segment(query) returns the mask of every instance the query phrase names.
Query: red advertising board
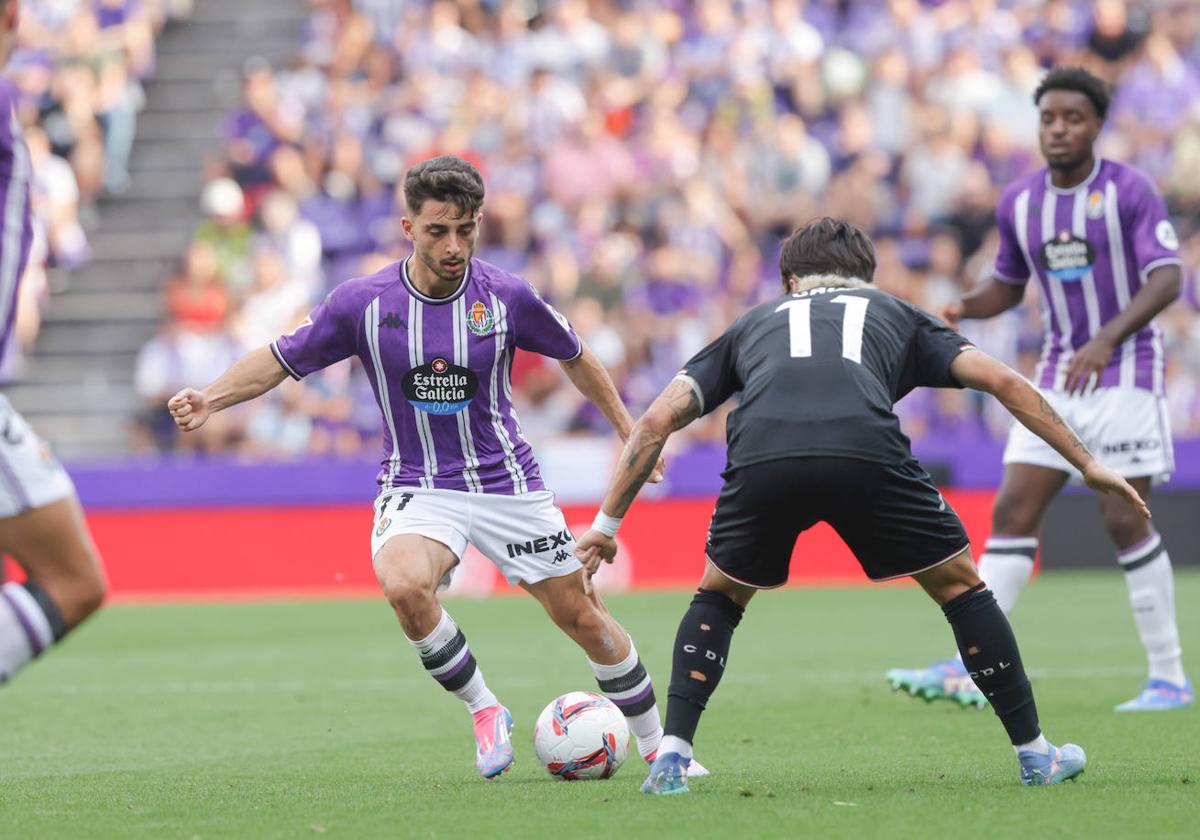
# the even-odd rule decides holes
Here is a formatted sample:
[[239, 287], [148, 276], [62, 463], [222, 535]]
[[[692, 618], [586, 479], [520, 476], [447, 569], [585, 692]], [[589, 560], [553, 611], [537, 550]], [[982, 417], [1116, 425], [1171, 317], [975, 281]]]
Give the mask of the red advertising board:
[[[308, 506], [292, 507], [209, 508], [92, 512], [87, 519], [105, 562], [114, 598], [200, 598], [364, 595], [377, 592], [369, 554], [371, 517], [369, 506]], [[602, 588], [613, 590], [694, 586], [702, 572], [706, 532], [713, 499], [676, 499], [638, 502], [618, 535], [623, 549], [616, 565], [604, 569], [599, 579]], [[791, 563], [792, 585], [866, 582], [855, 560], [832, 530], [822, 524], [801, 536]], [[961, 516], [977, 549], [989, 532], [992, 491], [946, 491], [946, 497]], [[453, 592], [466, 595], [486, 595], [508, 589], [491, 565], [471, 550], [457, 574]], [[595, 506], [566, 506], [568, 524], [577, 535], [587, 528], [595, 511]]]

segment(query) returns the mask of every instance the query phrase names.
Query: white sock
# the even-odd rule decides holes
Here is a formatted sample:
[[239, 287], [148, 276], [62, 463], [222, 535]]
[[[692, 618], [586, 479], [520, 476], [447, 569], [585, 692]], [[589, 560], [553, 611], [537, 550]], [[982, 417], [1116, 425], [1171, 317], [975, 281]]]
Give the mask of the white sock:
[[1013, 746], [1015, 752], [1019, 755], [1023, 752], [1036, 752], [1042, 754], [1048, 754], [1050, 751], [1050, 745], [1043, 734], [1039, 734], [1037, 738], [1030, 742]]
[[676, 736], [668, 736], [662, 737], [660, 745], [660, 754], [676, 753], [685, 759], [691, 760], [693, 747], [692, 743]]
[[54, 633], [50, 622], [39, 604], [24, 586], [18, 583], [12, 582], [0, 586], [0, 683], [7, 681], [21, 668], [54, 643]]
[[1030, 579], [1038, 546], [1038, 537], [1014, 537], [994, 535], [987, 540], [978, 564], [979, 575], [992, 592], [999, 606], [1006, 616], [1010, 614], [1022, 589]]
[[1145, 540], [1120, 552], [1117, 558], [1125, 573], [1134, 619], [1149, 661], [1149, 678], [1165, 680], [1176, 685], [1184, 685], [1186, 678], [1182, 664], [1182, 652], [1175, 614], [1173, 572], [1169, 557], [1159, 535], [1155, 533]]
[[641, 661], [631, 638], [629, 654], [620, 663], [605, 665], [589, 661], [600, 689], [604, 695], [621, 709], [637, 741], [639, 753], [644, 757], [655, 751], [658, 747], [663, 733], [652, 682]]
[[488, 688], [467, 643], [464, 635], [444, 608], [440, 620], [432, 632], [425, 639], [408, 641], [417, 649], [425, 669], [445, 688], [466, 703], [469, 712], [473, 714], [487, 708], [499, 704], [497, 698]]

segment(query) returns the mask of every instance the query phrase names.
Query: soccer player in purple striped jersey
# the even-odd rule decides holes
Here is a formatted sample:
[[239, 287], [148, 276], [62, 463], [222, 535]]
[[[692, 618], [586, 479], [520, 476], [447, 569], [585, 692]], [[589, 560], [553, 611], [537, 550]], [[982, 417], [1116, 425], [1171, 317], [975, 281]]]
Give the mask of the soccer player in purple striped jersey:
[[662, 733], [653, 687], [628, 634], [606, 610], [588, 584], [573, 552], [574, 538], [544, 481], [512, 406], [510, 370], [517, 348], [559, 360], [572, 383], [601, 409], [624, 440], [634, 424], [607, 372], [563, 317], [524, 280], [474, 257], [485, 187], [474, 166], [456, 157], [444, 156], [421, 162], [406, 174], [404, 189], [408, 213], [401, 223], [414, 255], [370, 275], [342, 283], [294, 332], [246, 356], [205, 390], [183, 389], [168, 404], [181, 430], [197, 429], [211, 413], [267, 392], [289, 375], [297, 379], [353, 355], [362, 360], [384, 418], [383, 456], [372, 538], [373, 565], [381, 586], [429, 674], [465, 702], [475, 721], [478, 771], [489, 779], [506, 770], [513, 760], [510, 713], [488, 688], [462, 632], [436, 599], [470, 541], [498, 567], [511, 584], [519, 584], [540, 601], [554, 621], [585, 650], [601, 690], [627, 715], [642, 755], [652, 760]]
[[[1033, 95], [1040, 112], [1039, 144], [1048, 166], [1016, 181], [1004, 191], [996, 216], [1001, 241], [993, 278], [941, 313], [948, 322], [992, 317], [1020, 304], [1030, 278], [1037, 282], [1046, 334], [1035, 383], [1103, 464], [1128, 480], [1145, 499], [1153, 482], [1167, 479], [1173, 470], [1173, 447], [1163, 389], [1165, 361], [1161, 331], [1152, 319], [1177, 298], [1181, 284], [1180, 245], [1162, 199], [1144, 174], [1129, 166], [1096, 157], [1094, 147], [1108, 109], [1109, 95], [1103, 82], [1081, 68], [1054, 68]], [[1194, 693], [1184, 671], [1175, 611], [1172, 567], [1164, 544], [1149, 522], [1112, 497], [1100, 496], [1100, 509], [1128, 586], [1134, 618], [1149, 661], [1149, 678], [1136, 698], [1116, 706], [1117, 711], [1152, 711], [1192, 706]], [[1043, 442], [1018, 425], [1013, 427], [1004, 455], [1005, 473], [993, 510], [993, 533], [979, 562], [980, 573], [1006, 612], [1011, 611], [1034, 566], [1041, 517], [1050, 503], [1077, 471]], [[981, 700], [958, 659], [947, 659], [924, 669], [890, 671], [892, 685], [929, 698], [950, 697], [965, 703]]]
[[[107, 589], [98, 554], [92, 542], [70, 478], [46, 446], [4, 396], [0, 394], [0, 554], [10, 554], [28, 575], [23, 583], [11, 582], [0, 586], [0, 684], [52, 646], [99, 607]], [[30, 210], [31, 162], [14, 108], [20, 94], [8, 79], [0, 76], [0, 246], [0, 357], [4, 356], [13, 335], [19, 285], [28, 262], [34, 224]], [[19, 10], [19, 0], [0, 0], [0, 66], [6, 62], [15, 42]]]

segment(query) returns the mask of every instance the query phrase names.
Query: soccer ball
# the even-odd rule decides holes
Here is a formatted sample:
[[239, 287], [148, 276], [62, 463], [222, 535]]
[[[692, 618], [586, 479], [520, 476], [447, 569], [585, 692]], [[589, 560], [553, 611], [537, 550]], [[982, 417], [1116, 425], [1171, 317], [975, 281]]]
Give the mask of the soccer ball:
[[576, 691], [562, 695], [550, 703], [539, 716], [533, 734], [534, 748], [539, 760], [551, 775], [564, 780], [604, 779], [613, 776], [626, 758], [629, 748], [630, 732], [623, 714], [611, 701], [595, 693]]

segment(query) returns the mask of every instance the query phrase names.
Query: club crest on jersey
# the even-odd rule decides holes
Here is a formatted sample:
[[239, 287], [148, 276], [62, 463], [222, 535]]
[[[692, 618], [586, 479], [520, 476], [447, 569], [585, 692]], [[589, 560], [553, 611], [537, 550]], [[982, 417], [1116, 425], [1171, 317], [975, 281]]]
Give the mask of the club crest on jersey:
[[1086, 214], [1089, 219], [1097, 220], [1103, 217], [1105, 212], [1105, 206], [1104, 195], [1098, 190], [1094, 190], [1089, 193], [1086, 203]]
[[478, 391], [479, 382], [476, 374], [468, 368], [453, 364], [442, 358], [435, 358], [433, 361], [409, 370], [402, 379], [402, 389], [405, 396], [415, 407], [430, 414], [445, 415], [458, 413], [467, 407]]
[[1061, 281], [1077, 281], [1090, 273], [1095, 260], [1095, 250], [1089, 242], [1076, 236], [1068, 230], [1063, 230], [1054, 239], [1043, 244], [1040, 250], [1041, 259], [1049, 275]]
[[467, 314], [467, 326], [475, 334], [482, 337], [488, 335], [493, 331], [495, 324], [494, 318], [490, 310], [480, 301], [476, 301], [471, 306]]

